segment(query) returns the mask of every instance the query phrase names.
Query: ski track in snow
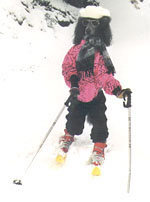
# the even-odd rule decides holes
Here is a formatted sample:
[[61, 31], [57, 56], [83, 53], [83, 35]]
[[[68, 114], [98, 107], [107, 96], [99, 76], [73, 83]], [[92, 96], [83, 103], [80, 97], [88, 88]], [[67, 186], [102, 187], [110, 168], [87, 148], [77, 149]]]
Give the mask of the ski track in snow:
[[[91, 167], [88, 162], [93, 146], [89, 136], [91, 128], [86, 122], [84, 132], [82, 136], [77, 137], [70, 150], [64, 166], [60, 168], [56, 167], [54, 162], [57, 152], [59, 138], [63, 133], [65, 122], [66, 108], [65, 110], [45, 143], [31, 167], [24, 177], [24, 172], [44, 137], [44, 136], [58, 114], [69, 94], [61, 74], [61, 64], [66, 53], [72, 45], [72, 40], [74, 24], [67, 28], [63, 28], [56, 26], [52, 29], [46, 28], [43, 20], [39, 25], [35, 20], [36, 26], [32, 28], [25, 25], [21, 26], [17, 25], [15, 21], [5, 16], [7, 9], [10, 9], [10, 2], [7, 0], [6, 4], [2, 3], [0, 25], [0, 42], [1, 46], [0, 53], [1, 57], [0, 64], [0, 115], [1, 125], [0, 129], [1, 137], [0, 146], [1, 168], [0, 176], [1, 196], [2, 201], [46, 201], [56, 201], [92, 201], [96, 200], [106, 202], [112, 200], [117, 202], [126, 201], [141, 201], [150, 202], [149, 191], [150, 183], [149, 164], [150, 156], [148, 127], [149, 121], [147, 117], [149, 106], [148, 92], [149, 86], [149, 56], [150, 28], [149, 21], [150, 17], [148, 14], [150, 2], [147, 0], [140, 11], [135, 10], [129, 2], [122, 2], [115, 0], [116, 7], [108, 0], [102, 1], [102, 5], [109, 8], [112, 14], [112, 27], [114, 35], [114, 42], [113, 46], [109, 48], [109, 52], [116, 68], [117, 72], [116, 77], [121, 83], [124, 88], [129, 87], [133, 90], [132, 99], [132, 166], [131, 193], [127, 195], [128, 163], [128, 116], [127, 109], [122, 108], [122, 101], [112, 96], [106, 95], [107, 99], [107, 110], [108, 124], [110, 136], [109, 137], [105, 163], [102, 167], [102, 175], [99, 177], [91, 178]], [[17, 186], [12, 183], [13, 179], [22, 177], [23, 186]], [[14, 5], [16, 2], [17, 7], [12, 9], [17, 11], [20, 5], [17, 0], [13, 0]], [[46, 31], [40, 31], [43, 26]]]

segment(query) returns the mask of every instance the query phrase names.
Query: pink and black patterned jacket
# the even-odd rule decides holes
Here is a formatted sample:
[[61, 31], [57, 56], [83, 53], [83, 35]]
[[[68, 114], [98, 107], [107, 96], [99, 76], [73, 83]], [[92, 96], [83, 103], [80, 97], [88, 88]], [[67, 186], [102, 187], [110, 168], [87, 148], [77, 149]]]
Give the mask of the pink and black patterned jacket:
[[71, 88], [71, 86], [70, 77], [73, 75], [77, 75], [80, 79], [78, 83], [79, 87], [80, 94], [78, 96], [78, 100], [82, 101], [83, 102], [89, 102], [93, 100], [97, 95], [100, 89], [104, 89], [104, 91], [108, 94], [113, 95], [113, 90], [119, 87], [121, 88], [120, 82], [114, 78], [115, 77], [111, 74], [106, 73], [108, 72], [107, 68], [104, 63], [103, 57], [101, 56], [99, 52], [95, 52], [94, 66], [94, 70], [93, 68], [94, 75], [89, 76], [91, 77], [86, 77], [84, 76], [84, 72], [80, 72], [78, 73], [76, 69], [76, 60], [79, 53], [80, 49], [85, 42], [83, 39], [79, 45], [75, 45], [69, 50], [64, 59], [62, 66], [62, 73], [66, 82], [67, 86]]

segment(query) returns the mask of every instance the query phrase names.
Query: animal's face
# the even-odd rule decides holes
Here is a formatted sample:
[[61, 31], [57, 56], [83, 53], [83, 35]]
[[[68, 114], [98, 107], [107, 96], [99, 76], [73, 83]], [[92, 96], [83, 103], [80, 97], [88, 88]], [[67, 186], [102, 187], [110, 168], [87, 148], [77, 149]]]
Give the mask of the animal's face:
[[98, 21], [100, 20], [92, 19], [83, 19], [82, 24], [85, 28], [85, 35], [89, 37], [94, 36], [96, 36], [98, 27], [99, 27], [100, 22]]
[[106, 16], [103, 16], [103, 17], [99, 19], [85, 18], [79, 18], [77, 24], [75, 28], [74, 35], [74, 44], [80, 44], [81, 40], [95, 37], [97, 38], [101, 38], [101, 40], [103, 40], [107, 47], [108, 46], [109, 46], [111, 42], [112, 38], [112, 35], [111, 30], [109, 24], [111, 20], [111, 18]]

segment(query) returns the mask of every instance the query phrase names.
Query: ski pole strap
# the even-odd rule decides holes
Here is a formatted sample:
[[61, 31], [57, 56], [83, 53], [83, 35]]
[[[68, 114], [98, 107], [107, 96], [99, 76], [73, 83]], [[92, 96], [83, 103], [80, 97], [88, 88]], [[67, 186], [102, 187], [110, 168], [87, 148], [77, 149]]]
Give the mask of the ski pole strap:
[[132, 92], [131, 91], [127, 91], [123, 97], [124, 99], [123, 106], [126, 108], [130, 108], [131, 106], [131, 94]]

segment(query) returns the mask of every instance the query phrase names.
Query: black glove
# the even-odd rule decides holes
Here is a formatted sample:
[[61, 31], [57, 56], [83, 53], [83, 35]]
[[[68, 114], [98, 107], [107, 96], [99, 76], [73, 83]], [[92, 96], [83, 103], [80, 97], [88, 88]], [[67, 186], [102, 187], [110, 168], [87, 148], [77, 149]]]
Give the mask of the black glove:
[[70, 78], [71, 85], [71, 89], [73, 87], [80, 87], [78, 86], [79, 78], [76, 76], [78, 75], [72, 75]]
[[123, 106], [127, 108], [131, 107], [131, 95], [132, 91], [128, 88], [126, 89], [122, 89], [117, 95], [118, 98], [123, 98], [124, 99]]
[[79, 88], [78, 84], [79, 78], [78, 79], [77, 75], [73, 75], [70, 77], [71, 87], [70, 92], [73, 97], [76, 98], [79, 93], [79, 89], [78, 86]]
[[122, 89], [117, 95], [118, 98], [123, 98], [125, 101], [126, 97], [129, 97], [130, 96], [132, 92], [131, 89], [127, 88], [128, 89]]

